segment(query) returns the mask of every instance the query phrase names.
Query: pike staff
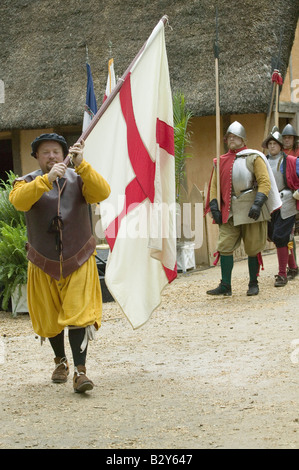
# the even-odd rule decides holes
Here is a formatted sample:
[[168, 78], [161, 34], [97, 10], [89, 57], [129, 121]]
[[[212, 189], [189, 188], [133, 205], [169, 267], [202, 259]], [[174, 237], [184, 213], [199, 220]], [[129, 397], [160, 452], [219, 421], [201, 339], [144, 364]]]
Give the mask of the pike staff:
[[216, 105], [216, 147], [217, 169], [217, 198], [219, 210], [221, 210], [220, 174], [220, 115], [219, 92], [219, 76], [218, 63], [219, 57], [218, 34], [218, 8], [216, 5], [216, 36], [214, 44], [215, 67], [215, 71]]

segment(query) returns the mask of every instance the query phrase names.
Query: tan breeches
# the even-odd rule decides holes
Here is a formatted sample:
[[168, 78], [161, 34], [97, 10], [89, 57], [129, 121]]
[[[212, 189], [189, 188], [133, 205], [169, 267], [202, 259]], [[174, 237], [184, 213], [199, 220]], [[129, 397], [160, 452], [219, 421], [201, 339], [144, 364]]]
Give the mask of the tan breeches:
[[240, 245], [242, 239], [243, 241], [245, 251], [248, 256], [255, 256], [260, 252], [264, 250], [267, 239], [267, 221], [258, 222], [236, 226], [233, 225], [233, 218], [231, 217], [228, 222], [219, 226], [219, 236], [217, 248], [221, 255], [231, 255]]

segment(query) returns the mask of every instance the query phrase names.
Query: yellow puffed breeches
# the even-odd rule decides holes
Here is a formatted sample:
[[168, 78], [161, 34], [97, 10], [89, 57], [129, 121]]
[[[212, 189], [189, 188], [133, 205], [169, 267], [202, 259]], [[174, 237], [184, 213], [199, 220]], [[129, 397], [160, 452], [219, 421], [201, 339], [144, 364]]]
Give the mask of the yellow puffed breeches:
[[57, 335], [67, 326], [85, 327], [89, 325], [94, 325], [97, 329], [101, 326], [102, 310], [102, 299], [101, 288], [94, 254], [82, 266], [66, 278], [61, 277], [59, 281], [50, 277], [39, 268], [30, 262], [28, 264], [28, 273], [27, 296], [29, 313], [34, 331], [40, 336], [49, 338]]

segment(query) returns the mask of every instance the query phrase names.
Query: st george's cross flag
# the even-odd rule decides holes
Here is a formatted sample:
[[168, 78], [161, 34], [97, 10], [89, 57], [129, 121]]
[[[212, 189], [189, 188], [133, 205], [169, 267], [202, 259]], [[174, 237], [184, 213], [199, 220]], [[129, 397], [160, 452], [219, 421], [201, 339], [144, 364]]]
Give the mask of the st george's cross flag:
[[83, 120], [83, 125], [82, 130], [85, 131], [88, 127], [91, 122], [91, 121], [97, 112], [97, 108], [96, 97], [95, 97], [93, 81], [91, 71], [90, 64], [86, 61], [87, 79], [86, 100], [85, 102]]
[[[110, 251], [106, 267], [105, 280], [107, 287], [121, 308], [134, 329], [138, 328], [148, 321], [152, 313], [161, 304], [161, 294], [166, 285], [177, 277], [176, 254], [174, 137], [172, 99], [164, 32], [164, 16], [159, 22], [146, 42], [109, 97], [104, 103], [96, 116], [87, 136], [82, 136], [85, 141], [84, 157], [111, 185], [111, 193], [108, 199], [100, 204], [101, 222]], [[94, 231], [97, 235], [97, 224]]]
[[108, 62], [108, 73], [106, 87], [105, 93], [103, 101], [105, 101], [109, 95], [110, 95], [116, 84], [115, 74], [114, 67], [114, 60], [112, 57]]

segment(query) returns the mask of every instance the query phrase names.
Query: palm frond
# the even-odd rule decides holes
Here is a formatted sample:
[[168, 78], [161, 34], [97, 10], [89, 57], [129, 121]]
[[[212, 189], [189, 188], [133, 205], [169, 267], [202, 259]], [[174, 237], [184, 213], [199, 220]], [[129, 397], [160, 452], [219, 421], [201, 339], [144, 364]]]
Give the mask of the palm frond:
[[191, 136], [192, 132], [188, 128], [189, 122], [192, 116], [192, 112], [186, 109], [185, 99], [184, 95], [180, 91], [173, 96], [173, 107], [174, 129], [175, 158], [176, 198], [178, 202], [180, 193], [180, 188], [185, 176], [185, 160], [193, 156], [186, 153], [186, 147], [191, 144]]

